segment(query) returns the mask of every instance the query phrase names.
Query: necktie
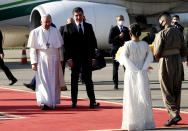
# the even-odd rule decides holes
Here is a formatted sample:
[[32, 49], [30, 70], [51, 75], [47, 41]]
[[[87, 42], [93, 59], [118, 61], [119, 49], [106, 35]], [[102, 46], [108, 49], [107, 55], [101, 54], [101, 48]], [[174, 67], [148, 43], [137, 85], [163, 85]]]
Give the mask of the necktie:
[[81, 27], [81, 24], [79, 24], [79, 32], [82, 36], [83, 35], [83, 31]]
[[120, 32], [123, 32], [123, 27], [120, 27]]

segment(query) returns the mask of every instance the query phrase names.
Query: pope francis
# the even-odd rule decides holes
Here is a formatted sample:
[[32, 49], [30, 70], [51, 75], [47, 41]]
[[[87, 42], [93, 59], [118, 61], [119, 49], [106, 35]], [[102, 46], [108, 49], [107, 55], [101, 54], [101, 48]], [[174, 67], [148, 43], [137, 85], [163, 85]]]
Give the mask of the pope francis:
[[48, 13], [47, 15], [41, 17], [41, 26], [31, 31], [29, 36], [28, 43], [28, 47], [30, 47], [30, 57], [32, 68], [36, 73], [36, 90], [37, 104], [42, 107], [42, 110], [47, 110], [51, 108], [55, 108], [56, 104], [60, 104], [60, 88], [65, 84], [61, 66], [61, 62], [63, 61], [62, 51], [61, 48], [63, 44], [63, 41], [59, 31], [55, 28], [51, 26], [50, 26], [52, 21], [51, 17]]

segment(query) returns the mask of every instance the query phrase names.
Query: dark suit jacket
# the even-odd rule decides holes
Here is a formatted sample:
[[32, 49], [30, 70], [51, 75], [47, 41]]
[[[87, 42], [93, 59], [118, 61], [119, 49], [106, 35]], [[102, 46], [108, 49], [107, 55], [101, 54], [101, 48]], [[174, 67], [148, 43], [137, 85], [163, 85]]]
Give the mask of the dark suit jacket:
[[61, 26], [59, 30], [60, 31], [62, 38], [64, 35], [63, 36], [64, 32], [64, 29], [66, 25], [62, 26]]
[[84, 35], [80, 35], [77, 29], [75, 22], [68, 24], [64, 27], [63, 39], [64, 38], [65, 49], [67, 54], [67, 59], [77, 60], [78, 61], [82, 60], [86, 62], [91, 60], [94, 59], [95, 55], [95, 48], [97, 48], [97, 43], [95, 35], [91, 24], [85, 22], [83, 23], [84, 29]]
[[3, 37], [1, 30], [0, 33], [0, 54], [4, 54], [3, 51], [2, 45]]
[[122, 38], [119, 37], [120, 32], [121, 33], [118, 26], [115, 26], [111, 28], [109, 35], [109, 43], [113, 45], [112, 48], [111, 56], [112, 55], [114, 57], [116, 53], [119, 48], [119, 47], [123, 46], [123, 45], [125, 41], [129, 41], [130, 39], [129, 33], [129, 29], [127, 27], [123, 26], [123, 30], [122, 32], [124, 33], [124, 37]]
[[179, 29], [181, 33], [182, 32], [183, 34], [184, 30], [184, 27], [178, 23], [175, 23], [175, 28]]
[[[61, 26], [59, 30], [64, 41], [64, 29], [66, 25], [62, 26]], [[68, 60], [67, 59], [67, 56], [65, 48], [65, 45], [66, 47], [65, 42], [62, 48], [63, 48], [64, 61]]]

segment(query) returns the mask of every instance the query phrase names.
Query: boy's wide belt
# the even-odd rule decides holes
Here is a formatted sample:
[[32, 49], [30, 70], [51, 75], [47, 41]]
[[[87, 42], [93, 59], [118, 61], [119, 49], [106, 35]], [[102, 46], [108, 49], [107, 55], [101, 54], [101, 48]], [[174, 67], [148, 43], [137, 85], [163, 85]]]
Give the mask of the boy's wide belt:
[[179, 49], [171, 49], [167, 50], [163, 51], [163, 52], [161, 56], [167, 56], [171, 55], [180, 54], [180, 53]]

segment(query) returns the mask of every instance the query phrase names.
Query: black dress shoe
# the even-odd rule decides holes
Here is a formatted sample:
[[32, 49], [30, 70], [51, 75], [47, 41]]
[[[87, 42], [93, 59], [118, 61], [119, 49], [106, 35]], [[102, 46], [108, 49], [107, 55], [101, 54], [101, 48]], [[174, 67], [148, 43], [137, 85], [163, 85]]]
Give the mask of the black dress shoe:
[[45, 104], [43, 107], [42, 105], [42, 110], [49, 110], [51, 108], [47, 106]]
[[74, 108], [76, 108], [76, 104], [74, 102], [71, 107]]
[[178, 122], [182, 120], [182, 117], [181, 119], [180, 115], [177, 116], [169, 120], [168, 121], [165, 125], [166, 126], [177, 125]]
[[24, 83], [24, 86], [35, 91], [35, 87], [30, 84], [28, 84]]
[[100, 105], [100, 103], [95, 103], [97, 102], [93, 103], [90, 103], [90, 108], [92, 109], [96, 107], [99, 107]]
[[118, 90], [118, 85], [115, 85], [114, 88], [116, 90]]
[[10, 81], [9, 85], [12, 85], [16, 83], [17, 81], [16, 77], [15, 79], [11, 80]]

